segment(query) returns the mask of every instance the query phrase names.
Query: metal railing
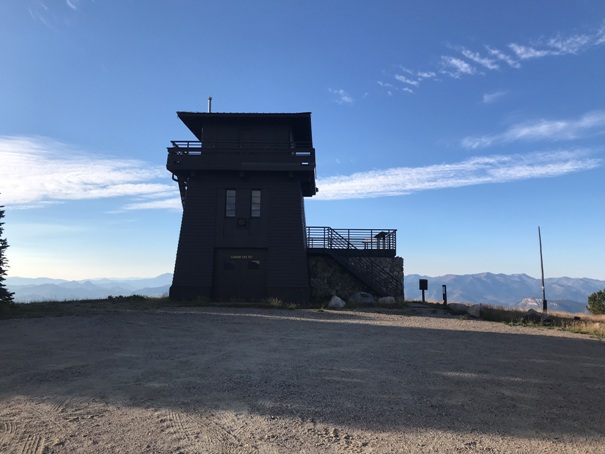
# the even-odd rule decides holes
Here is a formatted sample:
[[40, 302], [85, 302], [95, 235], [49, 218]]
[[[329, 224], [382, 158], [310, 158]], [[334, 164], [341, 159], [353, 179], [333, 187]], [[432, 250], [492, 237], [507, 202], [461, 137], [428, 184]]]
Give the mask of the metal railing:
[[338, 250], [346, 250], [359, 251], [371, 249], [379, 250], [389, 250], [395, 252], [396, 248], [396, 230], [392, 229], [335, 229], [328, 227], [307, 227], [307, 247], [311, 249], [326, 249], [335, 260], [354, 274], [375, 291], [383, 296], [399, 296], [403, 294], [403, 282], [378, 263], [374, 258], [362, 255], [347, 255], [337, 254]]
[[382, 250], [396, 250], [396, 229], [336, 229], [329, 227], [312, 227], [307, 227], [307, 248], [334, 249]]
[[201, 154], [203, 150], [257, 150], [261, 149], [268, 150], [292, 151], [292, 154], [299, 156], [311, 156], [313, 147], [311, 142], [303, 141], [209, 141], [175, 140], [171, 142], [173, 146], [168, 148], [169, 154], [176, 154], [180, 155], [184, 154], [197, 155]]

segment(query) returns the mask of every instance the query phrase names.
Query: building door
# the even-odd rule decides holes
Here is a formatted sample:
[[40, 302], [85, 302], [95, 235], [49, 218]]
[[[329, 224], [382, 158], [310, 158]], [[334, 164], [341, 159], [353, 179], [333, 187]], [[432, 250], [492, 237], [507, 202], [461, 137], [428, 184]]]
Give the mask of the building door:
[[214, 277], [214, 298], [221, 300], [258, 300], [266, 297], [267, 263], [267, 249], [259, 249], [219, 248], [215, 250]]

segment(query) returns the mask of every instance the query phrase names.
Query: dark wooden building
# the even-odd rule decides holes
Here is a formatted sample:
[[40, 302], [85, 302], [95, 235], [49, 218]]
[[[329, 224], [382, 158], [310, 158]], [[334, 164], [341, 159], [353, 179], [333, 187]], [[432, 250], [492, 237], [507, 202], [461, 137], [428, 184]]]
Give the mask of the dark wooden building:
[[325, 274], [326, 267], [341, 267], [366, 289], [381, 295], [400, 296], [403, 292], [403, 267], [399, 276], [379, 262], [395, 255], [395, 230], [349, 230], [306, 227], [304, 198], [316, 195], [315, 156], [312, 139], [311, 113], [202, 113], [178, 112], [178, 116], [198, 140], [174, 141], [168, 149], [167, 168], [178, 183], [183, 207], [183, 214], [170, 298], [178, 299], [211, 298], [218, 301], [253, 300], [274, 297], [287, 301], [304, 302], [310, 300], [312, 283], [321, 281], [313, 296], [331, 292], [330, 283], [312, 274]]
[[315, 168], [315, 153], [312, 142], [310, 113], [269, 114], [239, 113], [197, 113], [179, 112], [178, 116], [196, 137], [197, 141], [174, 141], [169, 149], [167, 168], [178, 182], [184, 209], [170, 298], [210, 297], [219, 300], [242, 299], [259, 299], [271, 296], [290, 301], [307, 301], [310, 293], [305, 234], [305, 218], [303, 197], [316, 195]]

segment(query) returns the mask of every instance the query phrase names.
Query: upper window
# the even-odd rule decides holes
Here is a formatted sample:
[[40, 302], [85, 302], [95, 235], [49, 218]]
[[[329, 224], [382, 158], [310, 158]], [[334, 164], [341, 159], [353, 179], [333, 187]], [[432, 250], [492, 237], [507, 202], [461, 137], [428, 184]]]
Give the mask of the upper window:
[[236, 213], [236, 190], [228, 189], [226, 190], [225, 207], [225, 217], [235, 217]]
[[251, 214], [250, 212], [251, 217], [260, 217], [261, 215], [261, 190], [252, 190], [251, 193]]

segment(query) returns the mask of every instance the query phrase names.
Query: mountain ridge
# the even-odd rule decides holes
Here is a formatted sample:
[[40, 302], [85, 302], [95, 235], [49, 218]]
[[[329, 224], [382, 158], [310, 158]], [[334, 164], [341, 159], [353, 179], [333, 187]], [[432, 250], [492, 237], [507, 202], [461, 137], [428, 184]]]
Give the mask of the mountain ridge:
[[6, 278], [5, 283], [8, 290], [14, 293], [15, 302], [56, 301], [87, 299], [102, 299], [111, 296], [124, 295], [122, 296], [139, 295], [157, 297], [167, 295], [172, 279], [172, 273], [165, 273], [152, 278], [127, 278], [111, 279], [107, 278], [74, 280], [69, 280], [46, 278], [32, 278], [12, 277]]
[[[412, 300], [421, 299], [421, 293], [418, 287], [418, 279], [429, 279], [429, 288], [425, 293], [425, 298], [430, 301], [442, 301], [442, 285], [446, 285], [448, 302], [480, 303], [524, 309], [541, 307], [542, 297], [541, 280], [525, 274], [509, 274], [485, 272], [465, 275], [448, 274], [440, 276], [430, 276], [415, 274], [405, 275], [405, 298]], [[167, 295], [172, 281], [172, 273], [166, 273], [150, 278], [122, 278], [114, 279], [106, 278], [75, 280], [66, 280], [40, 277], [36, 278], [9, 277], [4, 280], [8, 290], [15, 293], [15, 301], [20, 302], [45, 301], [58, 301], [84, 299], [100, 299], [119, 295], [128, 296], [133, 294], [156, 297]], [[545, 279], [546, 298], [549, 304], [549, 309], [570, 312], [585, 312], [588, 295], [605, 288], [605, 280], [586, 278], [563, 277]]]
[[[429, 287], [425, 294], [426, 300], [442, 301], [442, 285], [446, 285], [448, 302], [482, 303], [501, 306], [516, 307], [523, 309], [537, 306], [541, 308], [542, 296], [542, 286], [541, 279], [534, 278], [526, 274], [514, 274], [510, 275], [485, 272], [476, 274], [458, 275], [429, 276], [414, 274], [405, 276], [406, 299], [421, 299], [421, 293], [418, 287], [418, 279], [428, 279]], [[605, 280], [587, 278], [553, 277], [545, 279], [545, 286], [546, 298], [549, 304], [549, 309], [571, 312], [584, 312], [588, 296], [596, 291], [605, 289]]]

